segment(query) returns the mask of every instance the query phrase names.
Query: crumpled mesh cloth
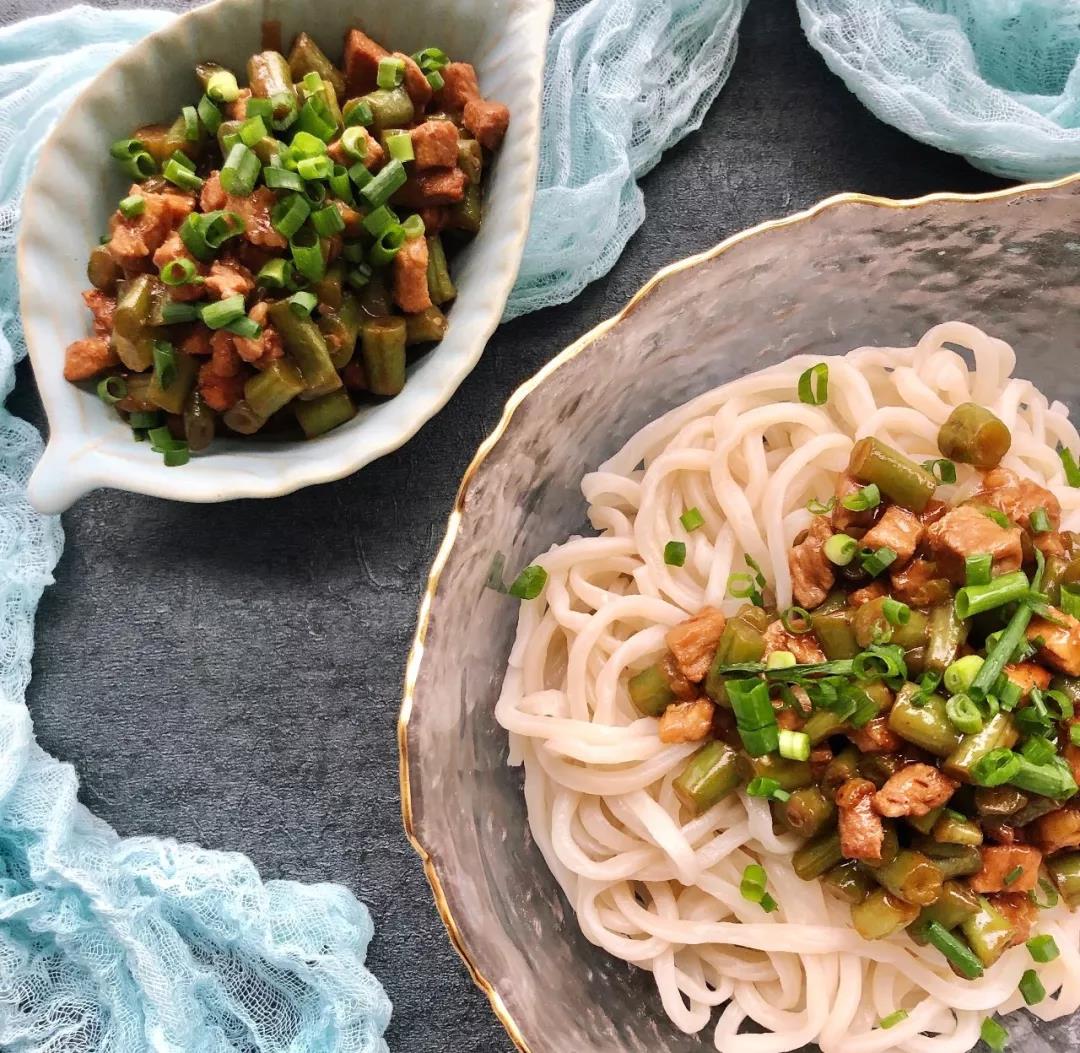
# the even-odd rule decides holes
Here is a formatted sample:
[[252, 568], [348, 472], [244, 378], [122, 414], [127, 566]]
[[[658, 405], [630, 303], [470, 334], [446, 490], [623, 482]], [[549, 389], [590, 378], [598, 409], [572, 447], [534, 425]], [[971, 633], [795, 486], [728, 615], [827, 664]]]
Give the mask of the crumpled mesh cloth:
[[962, 156], [978, 168], [1002, 176], [1024, 180], [1055, 178], [1080, 169], [1080, 4], [1075, 0], [798, 0], [803, 27], [809, 40], [852, 91], [879, 118], [919, 140]]
[[524, 257], [503, 320], [572, 299], [589, 283], [608, 272], [645, 218], [644, 197], [636, 182], [658, 162], [662, 153], [700, 125], [705, 113], [726, 82], [735, 58], [737, 29], [748, 0], [594, 0], [567, 17], [552, 34], [547, 53], [541, 132], [541, 154], [537, 190]]
[[[32, 426], [0, 409], [0, 1050], [19, 1053], [370, 1053], [388, 1049], [382, 1037], [392, 1009], [382, 987], [363, 965], [373, 928], [366, 908], [341, 886], [262, 880], [246, 857], [148, 837], [122, 839], [78, 802], [75, 771], [47, 755], [35, 742], [23, 693], [29, 681], [35, 607], [60, 554], [63, 540], [59, 519], [35, 514], [25, 498], [25, 484], [43, 444]], [[81, 9], [0, 29], [0, 393], [5, 401], [13, 386], [15, 364], [25, 353], [18, 322], [14, 248], [21, 190], [47, 126], [67, 107], [77, 86], [134, 40], [163, 22], [164, 13], [104, 12]]]

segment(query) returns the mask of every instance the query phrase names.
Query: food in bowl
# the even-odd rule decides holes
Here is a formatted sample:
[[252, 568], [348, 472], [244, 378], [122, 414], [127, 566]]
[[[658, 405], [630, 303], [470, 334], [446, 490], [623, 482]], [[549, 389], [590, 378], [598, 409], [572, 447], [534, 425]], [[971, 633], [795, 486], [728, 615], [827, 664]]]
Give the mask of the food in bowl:
[[411, 56], [387, 51], [357, 28], [347, 33], [340, 70], [307, 34], [298, 34], [288, 55], [271, 47], [249, 58], [245, 88], [233, 72], [208, 63], [195, 70], [204, 93], [171, 124], [145, 126], [111, 147], [112, 156], [135, 181], [110, 221], [110, 235], [90, 254], [88, 303], [95, 334], [67, 347], [64, 372], [69, 381], [95, 383], [98, 395], [174, 466], [209, 446], [216, 434], [316, 437], [353, 418], [357, 397], [391, 398], [404, 388], [408, 348], [439, 342], [447, 326], [444, 310], [456, 297], [448, 260], [481, 226], [483, 173], [509, 126], [508, 108], [481, 96], [474, 69], [431, 46]]
[[[865, 348], [824, 360], [802, 355], [708, 392], [647, 425], [581, 484], [597, 536], [574, 537], [541, 555], [511, 589], [525, 601], [495, 717], [510, 734], [512, 763], [523, 764], [530, 830], [589, 939], [612, 954], [651, 970], [666, 1011], [679, 1030], [698, 1033], [722, 1005], [713, 1037], [718, 1050], [793, 1050], [815, 1041], [827, 1053], [970, 1049], [981, 1037], [1000, 1050], [1008, 1036], [994, 1014], [1026, 1006], [1043, 1020], [1071, 1015], [1080, 1003], [1080, 798], [1080, 471], [1074, 458], [1080, 439], [1065, 407], [1016, 376], [1013, 349], [966, 324], [946, 322], [911, 348]], [[748, 1021], [767, 1035], [739, 1034]]]

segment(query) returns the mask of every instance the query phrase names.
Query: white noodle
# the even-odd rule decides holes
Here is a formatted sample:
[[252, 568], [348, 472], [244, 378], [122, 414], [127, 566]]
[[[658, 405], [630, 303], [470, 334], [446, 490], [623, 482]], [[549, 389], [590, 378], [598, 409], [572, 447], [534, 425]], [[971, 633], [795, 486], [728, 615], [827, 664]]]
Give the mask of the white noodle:
[[[550, 575], [543, 597], [522, 605], [517, 637], [495, 715], [511, 737], [511, 762], [525, 764], [529, 821], [535, 840], [575, 910], [584, 935], [610, 953], [650, 970], [672, 1024], [688, 1034], [704, 1030], [718, 1005], [714, 1046], [725, 1053], [782, 1053], [816, 1041], [825, 1053], [962, 1053], [975, 1045], [984, 1015], [1018, 1007], [1017, 983], [1030, 962], [1025, 948], [1014, 948], [974, 983], [956, 978], [941, 955], [901, 937], [867, 943], [853, 930], [846, 907], [796, 876], [789, 861], [796, 840], [775, 835], [766, 802], [733, 795], [697, 818], [682, 810], [670, 784], [696, 746], [661, 744], [654, 719], [640, 717], [628, 699], [627, 679], [663, 655], [665, 630], [709, 603], [733, 612], [741, 603], [725, 595], [729, 573], [745, 570], [745, 554], [761, 563], [781, 609], [792, 602], [787, 550], [808, 521], [807, 500], [827, 500], [856, 438], [874, 433], [918, 460], [936, 456], [936, 430], [955, 405], [970, 400], [989, 406], [1010, 426], [1014, 442], [1004, 464], [1050, 488], [1063, 504], [1063, 528], [1080, 528], [1080, 491], [1067, 486], [1055, 445], [1080, 446], [1066, 408], [1012, 375], [1016, 356], [1009, 346], [961, 322], [932, 328], [914, 348], [863, 348], [829, 361], [829, 400], [818, 408], [797, 401], [797, 377], [820, 359], [802, 356], [714, 389], [649, 424], [581, 484], [598, 537], [570, 539], [537, 559]], [[1035, 1008], [1044, 1020], [1071, 1014], [1080, 1007], [1080, 918], [1060, 907], [1042, 915], [1042, 928], [1056, 936], [1063, 956], [1040, 973], [1052, 996]], [[765, 866], [780, 911], [767, 915], [739, 895], [741, 872], [753, 860]], [[973, 492], [977, 473], [960, 465], [957, 485], [940, 491], [945, 497]], [[666, 566], [663, 547], [673, 538], [688, 544], [684, 567]], [[696, 506], [705, 524], [690, 534], [678, 516]], [[899, 1008], [910, 1015], [890, 1030], [876, 1025]], [[955, 346], [969, 349], [978, 368], [971, 370]], [[750, 1019], [768, 1033], [739, 1034]]]

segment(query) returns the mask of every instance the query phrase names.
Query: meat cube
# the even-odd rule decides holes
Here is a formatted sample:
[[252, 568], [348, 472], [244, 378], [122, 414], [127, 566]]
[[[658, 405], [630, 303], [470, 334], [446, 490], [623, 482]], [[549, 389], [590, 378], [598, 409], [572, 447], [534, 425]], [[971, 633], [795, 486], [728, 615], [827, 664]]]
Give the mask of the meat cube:
[[[361, 128], [365, 136], [366, 147], [363, 160], [364, 166], [370, 170], [374, 170], [382, 166], [386, 156], [385, 150], [379, 141], [366, 129]], [[347, 152], [339, 139], [330, 143], [327, 150], [328, 154], [335, 162], [349, 168], [355, 163], [355, 159]]]
[[662, 742], [673, 743], [699, 742], [708, 738], [711, 732], [714, 709], [713, 703], [705, 698], [669, 705], [659, 720], [659, 737]]
[[1037, 888], [1039, 871], [1042, 861], [1042, 852], [1036, 848], [1024, 845], [983, 845], [980, 850], [982, 857], [982, 870], [971, 877], [970, 884], [973, 891], [980, 893], [1000, 892], [1025, 893]]
[[249, 338], [233, 335], [232, 343], [239, 358], [259, 369], [263, 369], [271, 362], [283, 356], [284, 352], [283, 343], [277, 330], [267, 324], [269, 306], [267, 302], [261, 301], [252, 307], [248, 317], [264, 328], [258, 337]]
[[1037, 616], [1032, 618], [1026, 633], [1028, 641], [1037, 643], [1040, 647], [1038, 656], [1041, 661], [1070, 676], [1080, 676], [1080, 621], [1054, 608], [1048, 608], [1056, 622]]
[[874, 807], [879, 814], [891, 818], [898, 818], [902, 816], [922, 817], [945, 804], [952, 797], [959, 784], [932, 765], [921, 763], [914, 763], [906, 766], [891, 776], [874, 798]]
[[219, 339], [219, 337], [229, 337], [228, 333], [216, 333], [212, 342], [214, 347], [212, 358], [200, 366], [198, 377], [198, 389], [208, 405], [219, 412], [225, 412], [237, 403], [243, 396], [245, 378], [240, 367], [240, 361], [230, 340]]
[[886, 510], [879, 521], [866, 532], [861, 542], [861, 546], [875, 549], [884, 547], [895, 551], [898, 557], [894, 565], [906, 564], [910, 560], [923, 536], [924, 528], [917, 516], [908, 510], [894, 504]]
[[1001, 512], [1012, 522], [1026, 530], [1031, 531], [1031, 514], [1041, 507], [1046, 512], [1052, 531], [1058, 528], [1061, 512], [1060, 503], [1053, 493], [1031, 480], [1020, 477], [1009, 469], [997, 468], [985, 473], [983, 480], [983, 489], [971, 497], [973, 502], [989, 506]]
[[183, 337], [179, 344], [180, 350], [189, 355], [202, 357], [211, 355], [212, 351], [211, 341], [212, 331], [202, 323], [195, 323], [187, 335]]
[[975, 507], [965, 505], [953, 509], [927, 530], [927, 539], [936, 563], [950, 580], [962, 585], [965, 579], [965, 560], [968, 555], [989, 554], [993, 558], [992, 573], [998, 575], [1018, 570], [1022, 562], [1021, 530], [1017, 527], [1004, 528]]
[[937, 499], [931, 498], [927, 503], [923, 510], [919, 515], [920, 522], [926, 527], [931, 525], [943, 517], [949, 511], [949, 506], [944, 502]]
[[1080, 847], [1080, 810], [1074, 807], [1054, 811], [1035, 820], [1030, 826], [1031, 838], [1045, 854], [1050, 855], [1065, 849], [1074, 849]]
[[394, 56], [404, 61], [404, 88], [412, 101], [417, 112], [422, 112], [431, 100], [433, 93], [433, 89], [419, 66], [409, 55], [395, 51]]
[[880, 716], [872, 719], [861, 728], [848, 731], [848, 737], [860, 752], [874, 754], [894, 753], [900, 750], [905, 743], [892, 732], [888, 725], [888, 717]]
[[117, 212], [110, 221], [110, 240], [108, 244], [109, 251], [121, 265], [128, 265], [150, 256], [163, 244], [170, 234], [194, 208], [194, 200], [190, 196], [173, 192], [151, 193], [134, 184], [129, 192], [143, 198], [144, 208], [140, 215], [128, 218]]
[[394, 300], [405, 313], [412, 314], [421, 312], [432, 306], [427, 282], [428, 252], [427, 242], [423, 236], [408, 239], [395, 255], [392, 262], [393, 294]]
[[446, 120], [429, 120], [412, 129], [410, 133], [415, 158], [414, 165], [416, 170], [435, 168], [451, 168], [456, 165], [458, 153], [458, 131], [456, 125]]
[[233, 335], [225, 330], [219, 330], [214, 332], [210, 340], [212, 351], [211, 365], [215, 373], [220, 377], [233, 377], [239, 375], [241, 371], [241, 360], [235, 348]]
[[868, 528], [873, 525], [882, 509], [880, 505], [864, 511], [851, 511], [843, 506], [842, 499], [856, 493], [862, 489], [864, 485], [845, 473], [838, 476], [835, 488], [836, 502], [832, 512], [832, 525], [837, 532], [845, 533], [854, 528]]
[[798, 663], [803, 664], [821, 663], [827, 660], [814, 633], [795, 634], [789, 633], [780, 620], [769, 625], [764, 635], [765, 649], [765, 657], [780, 651], [786, 651], [794, 654]]
[[444, 82], [443, 86], [436, 95], [436, 101], [441, 108], [454, 112], [462, 112], [469, 101], [480, 98], [480, 93], [477, 76], [474, 68], [471, 64], [462, 62], [452, 62], [441, 70]]
[[707, 674], [726, 624], [726, 619], [722, 612], [714, 608], [706, 607], [691, 618], [678, 624], [669, 630], [666, 636], [666, 642], [683, 677], [692, 682], [703, 680]]
[[793, 592], [796, 603], [809, 610], [821, 605], [835, 581], [833, 566], [824, 553], [824, 546], [832, 532], [828, 522], [823, 516], [815, 516], [804, 540], [794, 546], [788, 555], [789, 568], [792, 579]]
[[112, 349], [108, 339], [99, 336], [75, 341], [68, 346], [65, 352], [64, 377], [69, 381], [80, 381], [88, 379], [119, 363], [119, 358]]
[[508, 108], [502, 103], [480, 99], [472, 99], [466, 103], [463, 114], [463, 123], [485, 149], [494, 150], [501, 144], [508, 127], [510, 116]]
[[219, 299], [226, 299], [234, 295], [247, 296], [255, 287], [254, 278], [247, 269], [238, 264], [215, 261], [211, 267], [204, 286], [210, 294]]
[[227, 195], [221, 185], [219, 172], [214, 171], [205, 181], [201, 191], [200, 202], [203, 212], [223, 209], [237, 213], [245, 222], [244, 238], [253, 245], [274, 249], [286, 248], [287, 240], [274, 229], [271, 223], [271, 212], [277, 200], [274, 191], [264, 186], [257, 188], [252, 194], [245, 196]]
[[846, 780], [837, 791], [838, 822], [842, 855], [846, 858], [875, 862], [881, 860], [884, 840], [884, 827], [881, 819], [873, 807], [874, 796], [877, 791], [875, 785], [868, 780], [858, 778]]
[[899, 569], [893, 570], [890, 574], [891, 593], [894, 598], [915, 607], [928, 607], [946, 601], [952, 594], [950, 582], [940, 571], [936, 562], [918, 557]]
[[224, 208], [227, 200], [227, 196], [220, 182], [220, 175], [219, 171], [214, 171], [206, 178], [200, 191], [200, 207], [203, 212], [209, 212]]
[[1010, 947], [1019, 946], [1028, 940], [1038, 919], [1039, 909], [1026, 894], [1015, 893], [990, 896], [989, 902], [1003, 917], [1009, 924], [1012, 929], [1012, 936], [1009, 943]]
[[389, 52], [358, 29], [352, 29], [346, 36], [344, 52], [344, 70], [346, 82], [346, 93], [349, 98], [368, 93], [376, 88], [379, 60], [389, 56]]
[[848, 600], [851, 606], [855, 607], [859, 607], [871, 601], [887, 595], [889, 591], [883, 583], [879, 581], [874, 581], [869, 584], [849, 594]]
[[827, 742], [814, 747], [811, 751], [809, 761], [812, 776], [815, 783], [821, 783], [825, 770], [835, 757], [833, 751]]
[[242, 121], [246, 119], [247, 115], [247, 102], [252, 96], [252, 91], [248, 88], [240, 88], [237, 97], [233, 102], [226, 104], [225, 111], [229, 120], [236, 121]]
[[467, 181], [465, 174], [460, 168], [440, 168], [414, 172], [410, 175], [404, 185], [394, 194], [393, 203], [417, 209], [440, 205], [454, 204], [463, 200]]
[[425, 232], [429, 237], [440, 233], [445, 229], [450, 218], [450, 210], [444, 207], [436, 206], [434, 207], [424, 207], [419, 209], [419, 214], [425, 225]]
[[93, 315], [94, 336], [107, 337], [112, 333], [114, 316], [117, 304], [116, 298], [96, 289], [83, 291], [82, 296], [86, 305]]
[[1052, 677], [1050, 672], [1043, 667], [1032, 663], [1019, 663], [1005, 666], [1003, 671], [1007, 677], [1021, 688], [1022, 697], [1027, 697], [1034, 688], [1044, 691], [1049, 688]]

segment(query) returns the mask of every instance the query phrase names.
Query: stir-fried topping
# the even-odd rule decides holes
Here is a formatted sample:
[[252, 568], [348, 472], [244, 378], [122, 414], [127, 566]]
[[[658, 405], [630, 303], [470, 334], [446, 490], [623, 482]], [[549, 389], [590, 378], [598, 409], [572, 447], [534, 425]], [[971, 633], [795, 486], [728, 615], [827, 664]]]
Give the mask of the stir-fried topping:
[[[1080, 905], [1080, 537], [1060, 530], [1061, 505], [1047, 489], [997, 465], [1011, 443], [1008, 429], [987, 409], [967, 403], [951, 415], [938, 438], [945, 459], [918, 464], [874, 437], [858, 441], [830, 500], [811, 501], [812, 521], [788, 553], [795, 607], [782, 612], [768, 606], [768, 587], [755, 564], [730, 587], [752, 601], [729, 617], [709, 608], [667, 632], [668, 656], [629, 679], [629, 695], [640, 712], [657, 718], [663, 742], [703, 742], [674, 785], [686, 808], [699, 814], [736, 789], [769, 800], [777, 824], [805, 839], [792, 862], [802, 879], [818, 879], [851, 904], [854, 926], [867, 939], [885, 938], [905, 928], [913, 939], [937, 948], [961, 977], [976, 978], [1009, 947], [1028, 941], [1042, 908]], [[933, 497], [939, 481], [956, 482], [956, 459], [981, 471], [981, 487], [953, 506]]]

